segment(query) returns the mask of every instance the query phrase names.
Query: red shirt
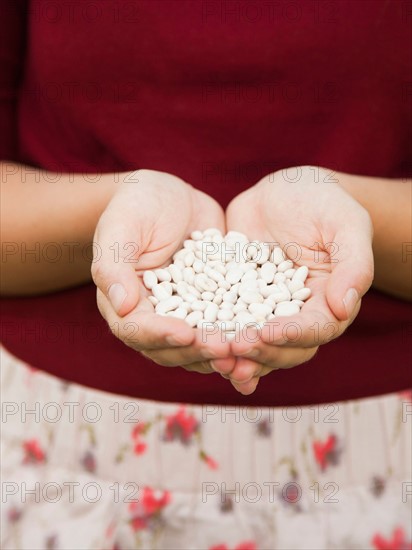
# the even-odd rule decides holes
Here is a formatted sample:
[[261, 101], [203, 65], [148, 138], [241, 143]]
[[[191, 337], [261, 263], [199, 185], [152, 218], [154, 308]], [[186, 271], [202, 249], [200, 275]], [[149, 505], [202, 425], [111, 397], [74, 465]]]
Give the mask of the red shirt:
[[[111, 172], [144, 168], [172, 173], [214, 196], [223, 206], [267, 173], [290, 166], [315, 164], [350, 173], [391, 178], [410, 177], [411, 88], [411, 2], [363, 1], [242, 2], [150, 1], [105, 2], [1, 0], [0, 157], [55, 171]], [[31, 364], [63, 378], [109, 391], [158, 400], [258, 405], [283, 405], [333, 401], [405, 389], [410, 382], [412, 321], [408, 304], [375, 291], [369, 291], [357, 320], [341, 338], [323, 347], [313, 360], [297, 368], [265, 377], [252, 396], [243, 397], [218, 375], [204, 375], [153, 365], [112, 337], [97, 310], [93, 284], [44, 297], [3, 300], [2, 340], [6, 347]]]

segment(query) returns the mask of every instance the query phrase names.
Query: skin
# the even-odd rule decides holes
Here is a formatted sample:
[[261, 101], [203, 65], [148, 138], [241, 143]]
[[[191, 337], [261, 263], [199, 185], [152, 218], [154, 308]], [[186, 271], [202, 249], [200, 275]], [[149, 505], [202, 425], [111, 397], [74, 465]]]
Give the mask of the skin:
[[[95, 242], [101, 253], [92, 264], [92, 274], [97, 287], [98, 308], [117, 337], [161, 365], [179, 366], [200, 372], [219, 372], [243, 394], [252, 394], [261, 376], [279, 368], [290, 368], [309, 360], [321, 345], [340, 335], [355, 318], [360, 308], [360, 300], [373, 280], [372, 227], [377, 287], [402, 298], [410, 298], [410, 262], [402, 261], [402, 243], [410, 243], [410, 182], [352, 176], [309, 167], [298, 168], [299, 178], [294, 184], [284, 171], [271, 174], [233, 200], [225, 214], [214, 200], [177, 178], [168, 174], [146, 170], [126, 174], [100, 176], [99, 191], [82, 176], [62, 176], [51, 184], [52, 175], [41, 171], [32, 171], [23, 183], [24, 167], [7, 163], [8, 178], [2, 177], [2, 205], [7, 204], [2, 217], [2, 243], [38, 243], [76, 241], [83, 246], [89, 245], [95, 229]], [[166, 265], [192, 230], [212, 227], [242, 231], [250, 237], [279, 243], [298, 242], [303, 250], [299, 263], [310, 265], [310, 275], [307, 282], [313, 293], [297, 318], [288, 317], [267, 325], [254, 344], [249, 336], [232, 343], [222, 341], [221, 335], [204, 336], [199, 329], [192, 329], [183, 321], [155, 316], [146, 291], [136, 273]], [[19, 253], [12, 253], [2, 263], [2, 293], [7, 295], [36, 294], [76, 285], [89, 279], [90, 263], [82, 254], [62, 256], [60, 262], [52, 263], [42, 258], [31, 265], [22, 261]], [[284, 324], [299, 322], [300, 337], [284, 338]], [[331, 264], [328, 252], [334, 252], [326, 243], [338, 243], [339, 249], [332, 257], [338, 261]], [[343, 299], [351, 287], [357, 290], [344, 303]], [[316, 241], [318, 257], [316, 262], [313, 246]], [[289, 217], [292, 204], [296, 214]], [[314, 323], [318, 323], [319, 331], [313, 331]], [[126, 297], [121, 292], [120, 284], [126, 291]]]

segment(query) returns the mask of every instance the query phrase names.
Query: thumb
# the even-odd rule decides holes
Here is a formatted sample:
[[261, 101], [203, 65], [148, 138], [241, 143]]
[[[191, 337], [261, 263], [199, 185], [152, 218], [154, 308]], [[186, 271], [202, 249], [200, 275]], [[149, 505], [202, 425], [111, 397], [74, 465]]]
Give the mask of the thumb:
[[129, 230], [118, 220], [110, 222], [102, 216], [96, 229], [93, 246], [94, 256], [91, 271], [93, 280], [96, 285], [108, 299], [116, 313], [122, 317], [136, 307], [139, 299], [139, 281], [135, 270], [141, 250], [138, 243], [126, 239], [125, 235], [134, 235], [137, 230]]
[[353, 314], [358, 302], [371, 286], [373, 278], [373, 257], [371, 228], [362, 224], [361, 227], [353, 225], [350, 229], [347, 225], [343, 230], [336, 233], [334, 245], [338, 247], [336, 254], [331, 258], [332, 272], [327, 285], [326, 298], [329, 306], [336, 317], [340, 320], [348, 320]]

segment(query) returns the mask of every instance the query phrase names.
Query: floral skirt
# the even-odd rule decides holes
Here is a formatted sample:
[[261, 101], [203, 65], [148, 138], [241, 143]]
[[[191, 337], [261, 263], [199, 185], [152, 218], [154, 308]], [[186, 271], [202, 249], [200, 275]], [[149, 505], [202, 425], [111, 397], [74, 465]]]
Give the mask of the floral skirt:
[[2, 349], [2, 522], [1, 545], [2, 549], [180, 549], [224, 550], [303, 549], [411, 549], [411, 430], [412, 406], [408, 392], [346, 402], [300, 407], [269, 408], [163, 403], [105, 393], [65, 382], [24, 364]]

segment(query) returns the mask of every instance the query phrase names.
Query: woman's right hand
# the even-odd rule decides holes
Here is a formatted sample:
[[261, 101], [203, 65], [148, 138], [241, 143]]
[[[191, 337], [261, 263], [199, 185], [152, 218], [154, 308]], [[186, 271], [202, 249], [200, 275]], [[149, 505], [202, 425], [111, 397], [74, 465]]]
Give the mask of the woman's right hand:
[[139, 170], [126, 175], [125, 179], [101, 216], [97, 225], [94, 238], [95, 257], [92, 266], [92, 275], [97, 288], [97, 303], [100, 311], [115, 335], [126, 344], [162, 366], [181, 366], [186, 369], [205, 373], [214, 371], [208, 359], [218, 359], [219, 370], [225, 372], [233, 368], [235, 360], [230, 354], [230, 345], [218, 334], [205, 336], [204, 331], [191, 328], [184, 320], [156, 315], [152, 304], [148, 299], [149, 293], [141, 282], [144, 270], [160, 268], [169, 264], [174, 253], [181, 248], [182, 243], [194, 230], [215, 227], [225, 233], [225, 220], [223, 210], [215, 200], [176, 177], [166, 173], [147, 170]]

